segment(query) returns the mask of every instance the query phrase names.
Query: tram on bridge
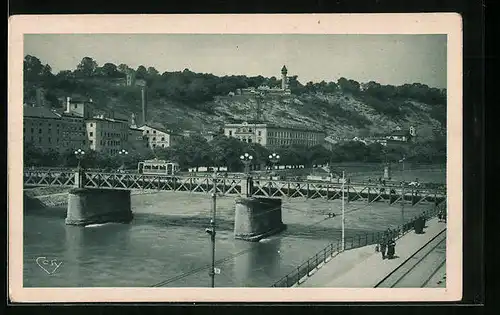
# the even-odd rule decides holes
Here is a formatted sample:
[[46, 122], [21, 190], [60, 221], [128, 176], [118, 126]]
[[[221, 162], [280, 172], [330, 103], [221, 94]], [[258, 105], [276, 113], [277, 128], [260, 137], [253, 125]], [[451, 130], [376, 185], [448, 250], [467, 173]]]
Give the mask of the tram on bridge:
[[142, 161], [138, 163], [138, 174], [170, 175], [174, 175], [178, 173], [180, 169], [178, 163], [162, 160], [155, 159], [149, 160]]

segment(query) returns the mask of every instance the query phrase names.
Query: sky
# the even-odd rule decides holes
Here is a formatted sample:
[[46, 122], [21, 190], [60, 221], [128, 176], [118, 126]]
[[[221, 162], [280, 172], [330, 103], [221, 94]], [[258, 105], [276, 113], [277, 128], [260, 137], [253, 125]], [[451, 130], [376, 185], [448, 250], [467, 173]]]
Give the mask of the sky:
[[337, 35], [331, 34], [319, 35], [299, 34], [239, 35], [217, 34], [30, 34], [25, 36], [24, 47], [24, 55], [32, 55], [39, 58], [43, 64], [49, 64], [55, 73], [64, 70], [73, 70], [83, 57], [92, 57], [101, 66], [109, 61], [117, 65], [124, 63], [135, 69], [140, 65], [155, 67], [161, 73], [168, 71], [181, 71], [187, 68], [193, 72], [210, 73], [220, 76], [225, 75], [270, 76], [281, 77], [280, 71], [283, 65], [287, 67], [289, 76], [296, 75], [301, 83], [327, 81], [336, 81], [341, 77], [355, 80], [361, 83], [373, 81], [383, 84], [399, 85], [416, 82], [439, 88], [447, 88], [446, 72], [447, 56], [446, 35]]

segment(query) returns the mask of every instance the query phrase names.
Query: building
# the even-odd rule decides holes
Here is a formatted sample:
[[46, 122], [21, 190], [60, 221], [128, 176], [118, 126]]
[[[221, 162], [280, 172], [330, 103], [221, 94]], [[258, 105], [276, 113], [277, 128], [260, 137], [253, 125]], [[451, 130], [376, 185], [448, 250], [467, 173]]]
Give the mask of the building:
[[130, 126], [128, 132], [128, 150], [130, 151], [134, 151], [140, 153], [142, 153], [150, 149], [149, 143], [147, 137], [143, 137], [143, 130], [135, 127], [134, 126]]
[[55, 110], [50, 110], [44, 107], [28, 106], [23, 106], [23, 137], [24, 141], [45, 151], [54, 150], [61, 153], [78, 149], [88, 149], [88, 143], [85, 130], [85, 125], [83, 117], [77, 115], [71, 112], [58, 112]]
[[404, 142], [408, 142], [412, 140], [416, 135], [416, 131], [414, 127], [410, 126], [408, 130], [403, 130], [399, 128], [396, 130], [384, 136], [385, 139], [389, 141]]
[[139, 86], [143, 87], [146, 86], [146, 81], [142, 79], [137, 79], [136, 74], [136, 73], [134, 70], [130, 69], [126, 74], [126, 80], [125, 82], [126, 86]]
[[64, 125], [63, 132], [63, 143], [64, 147], [70, 150], [75, 150], [80, 149], [84, 150], [89, 148], [89, 144], [86, 133], [86, 129], [85, 122], [84, 118], [74, 113], [70, 112], [64, 112], [59, 114]]
[[54, 112], [44, 107], [40, 107], [25, 105], [23, 108], [23, 137], [24, 143], [37, 147], [45, 151], [54, 150], [58, 152], [62, 152], [68, 148], [64, 143], [64, 131], [66, 130], [64, 122], [61, 120], [61, 116]]
[[285, 127], [277, 126], [265, 123], [260, 123], [250, 124], [246, 122], [235, 124], [226, 124], [224, 127], [224, 136], [236, 138], [243, 142], [252, 143], [258, 143], [265, 147], [273, 147], [297, 144], [298, 145], [304, 145], [310, 147], [317, 145], [323, 145], [325, 137], [325, 133], [321, 131], [292, 127]]
[[289, 87], [289, 79], [287, 75], [288, 71], [285, 65], [281, 68], [281, 87], [270, 87], [266, 85], [262, 85], [256, 88], [255, 87], [251, 87], [239, 89], [236, 90], [236, 93], [232, 92], [232, 94], [227, 96], [244, 95], [290, 95], [291, 91]]
[[188, 130], [184, 130], [181, 134], [185, 137], [189, 137], [194, 135], [198, 135], [202, 137], [208, 142], [209, 142], [215, 138], [219, 133], [214, 131], [200, 131]]
[[66, 106], [65, 113], [69, 113], [82, 118], [84, 119], [92, 117], [94, 104], [91, 99], [89, 101], [77, 98], [73, 98], [67, 97], [66, 100]]
[[148, 123], [150, 124], [145, 124], [139, 127], [142, 131], [143, 136], [147, 139], [150, 148], [154, 149], [159, 148], [166, 148], [175, 145], [183, 136], [172, 132], [163, 127], [162, 125], [158, 124]]
[[90, 149], [107, 154], [114, 155], [123, 149], [130, 150], [129, 139], [129, 128], [130, 130], [128, 119], [107, 118], [102, 115], [100, 115], [85, 120], [88, 141]]

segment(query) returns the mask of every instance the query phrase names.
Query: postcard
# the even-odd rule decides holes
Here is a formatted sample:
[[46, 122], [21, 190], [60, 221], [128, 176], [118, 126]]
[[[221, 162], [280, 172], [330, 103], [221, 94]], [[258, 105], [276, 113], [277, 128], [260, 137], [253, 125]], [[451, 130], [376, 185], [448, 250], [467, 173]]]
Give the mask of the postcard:
[[458, 13], [414, 14], [84, 15], [12, 16], [9, 21], [8, 96], [8, 161], [9, 293], [11, 302], [284, 302], [459, 301], [462, 296], [462, 23]]

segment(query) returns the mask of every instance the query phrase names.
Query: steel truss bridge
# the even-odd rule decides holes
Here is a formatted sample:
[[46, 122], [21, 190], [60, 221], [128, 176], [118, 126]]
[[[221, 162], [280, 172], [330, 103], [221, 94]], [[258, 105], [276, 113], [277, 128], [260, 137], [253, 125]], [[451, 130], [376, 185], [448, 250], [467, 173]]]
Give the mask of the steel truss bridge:
[[[342, 183], [280, 180], [264, 179], [260, 178], [248, 179], [244, 177], [235, 178], [198, 176], [146, 175], [147, 174], [91, 171], [86, 170], [79, 173], [75, 170], [48, 170], [24, 169], [24, 187], [49, 186], [76, 187], [104, 189], [142, 190], [171, 191], [201, 193], [212, 194], [215, 186], [217, 194], [226, 195], [243, 196], [248, 186], [249, 195], [276, 198], [301, 198], [312, 199], [321, 198], [327, 200], [342, 199]], [[403, 194], [403, 189], [400, 185], [392, 184], [385, 185], [362, 182], [352, 182], [344, 185], [344, 197], [346, 201], [362, 200], [368, 202], [386, 202], [390, 204], [401, 202], [403, 197], [405, 202], [415, 205], [423, 203], [433, 203], [438, 204], [446, 200], [446, 187], [427, 188], [406, 186]]]

